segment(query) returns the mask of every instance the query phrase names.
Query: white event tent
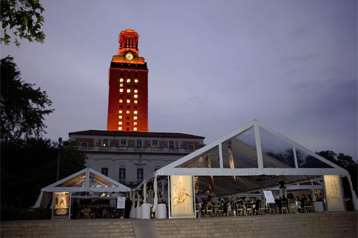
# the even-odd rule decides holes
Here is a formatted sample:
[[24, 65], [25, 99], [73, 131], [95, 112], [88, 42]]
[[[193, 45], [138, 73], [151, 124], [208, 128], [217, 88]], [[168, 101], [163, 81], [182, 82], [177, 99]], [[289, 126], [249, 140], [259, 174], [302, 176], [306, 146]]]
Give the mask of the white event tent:
[[[343, 198], [343, 191], [341, 178], [346, 177], [351, 191], [353, 204], [357, 211], [357, 197], [353, 187], [350, 175], [347, 171], [296, 142], [261, 125], [258, 121], [255, 120], [247, 126], [219, 139], [168, 165], [156, 171], [152, 178], [147, 179], [135, 189], [139, 190], [143, 188], [145, 197], [146, 187], [146, 183], [154, 178], [154, 211], [158, 204], [158, 192], [157, 179], [164, 176], [169, 178], [168, 195], [169, 217], [175, 217], [171, 212], [170, 206], [173, 202], [173, 197], [178, 198], [170, 181], [170, 177], [205, 177], [211, 179], [215, 185], [216, 190], [215, 194], [226, 194], [229, 192], [224, 189], [230, 187], [230, 192], [234, 193], [247, 192], [261, 190], [275, 186], [281, 181], [285, 181], [286, 184], [293, 184], [302, 181], [320, 178], [324, 180], [325, 197], [328, 204], [328, 210], [340, 210], [344, 209]], [[180, 189], [174, 188], [182, 194], [186, 194], [184, 191], [194, 190], [192, 181]], [[191, 198], [195, 208], [195, 193]], [[184, 182], [179, 182], [179, 185], [183, 186]], [[192, 189], [188, 187], [191, 182]]]
[[58, 192], [59, 193], [64, 192], [73, 194], [76, 193], [88, 192], [89, 193], [124, 193], [132, 191], [130, 188], [100, 173], [90, 168], [85, 168], [71, 175], [60, 180], [41, 189], [41, 192], [33, 208], [37, 208], [41, 206], [46, 207], [49, 201], [51, 196], [47, 195]]

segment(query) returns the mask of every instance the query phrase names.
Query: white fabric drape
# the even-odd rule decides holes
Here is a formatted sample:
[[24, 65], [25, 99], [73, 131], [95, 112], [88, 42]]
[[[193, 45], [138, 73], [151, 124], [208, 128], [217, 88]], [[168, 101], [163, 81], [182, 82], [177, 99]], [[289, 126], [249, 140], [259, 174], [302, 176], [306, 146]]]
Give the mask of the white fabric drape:
[[41, 203], [43, 195], [43, 191], [41, 191], [33, 207], [32, 205], [32, 208], [39, 208], [41, 205]]
[[143, 204], [147, 202], [147, 182], [145, 182], [143, 186]]
[[158, 203], [158, 193], [157, 189], [158, 191], [157, 186], [157, 176], [155, 176], [154, 179], [153, 183], [154, 193], [154, 197], [153, 210], [155, 213]]

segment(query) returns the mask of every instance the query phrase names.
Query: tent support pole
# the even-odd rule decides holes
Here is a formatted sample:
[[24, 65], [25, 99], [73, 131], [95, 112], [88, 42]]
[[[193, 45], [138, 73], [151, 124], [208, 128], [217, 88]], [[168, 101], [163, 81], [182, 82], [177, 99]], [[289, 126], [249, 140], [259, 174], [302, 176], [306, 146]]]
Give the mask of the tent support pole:
[[351, 176], [349, 175], [347, 175], [347, 177], [349, 184], [352, 196], [352, 200], [354, 209], [356, 211], [358, 211], [358, 205], [357, 196], [355, 191], [353, 187], [352, 181], [351, 180]]

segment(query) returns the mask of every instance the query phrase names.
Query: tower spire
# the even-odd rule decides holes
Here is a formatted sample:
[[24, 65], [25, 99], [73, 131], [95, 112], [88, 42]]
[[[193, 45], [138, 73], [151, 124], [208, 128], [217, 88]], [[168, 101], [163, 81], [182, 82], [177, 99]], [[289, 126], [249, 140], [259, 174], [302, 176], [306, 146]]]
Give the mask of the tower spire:
[[138, 41], [139, 37], [138, 33], [135, 30], [128, 28], [120, 32], [119, 37], [119, 54], [123, 54], [128, 51], [132, 51], [133, 52], [138, 53]]

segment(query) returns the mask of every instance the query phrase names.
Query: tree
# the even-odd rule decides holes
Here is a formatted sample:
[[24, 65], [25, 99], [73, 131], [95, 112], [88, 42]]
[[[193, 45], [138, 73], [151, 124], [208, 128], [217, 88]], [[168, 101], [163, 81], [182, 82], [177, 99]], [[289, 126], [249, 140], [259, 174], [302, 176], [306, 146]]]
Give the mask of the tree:
[[1, 60], [0, 64], [1, 68], [1, 92], [3, 99], [3, 107], [0, 112], [0, 128], [3, 139], [13, 139], [28, 138], [31, 136], [39, 137], [46, 127], [44, 123], [44, 117], [54, 111], [50, 106], [52, 103], [45, 92], [31, 84], [26, 83], [22, 81], [20, 72], [18, 71], [15, 63], [12, 57], [9, 56]]
[[[20, 140], [7, 142], [3, 141], [2, 145], [1, 188], [2, 192], [1, 207], [5, 209], [11, 207], [22, 208], [27, 208], [35, 204], [36, 199], [40, 192], [41, 188], [56, 181], [56, 167], [59, 150], [58, 146], [47, 139], [35, 138], [31, 138], [27, 140]], [[61, 164], [61, 178], [65, 177], [84, 168], [85, 155], [69, 144], [65, 144], [62, 149]]]
[[44, 17], [42, 15], [44, 9], [38, 0], [0, 0], [0, 19], [2, 30], [2, 35], [0, 38], [0, 42], [5, 44], [9, 44], [11, 42], [11, 38], [13, 38], [13, 42], [18, 46], [20, 45], [20, 40], [25, 39], [31, 42], [34, 41], [41, 42], [45, 39], [45, 35], [42, 30], [44, 21]]

